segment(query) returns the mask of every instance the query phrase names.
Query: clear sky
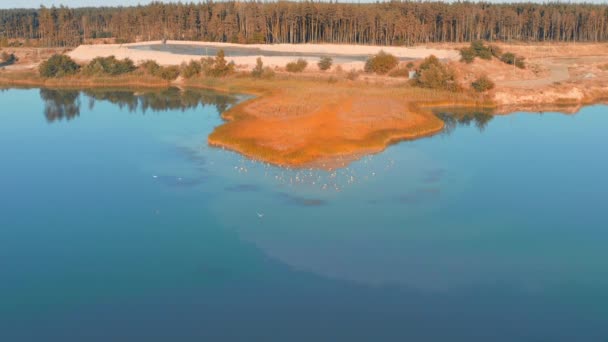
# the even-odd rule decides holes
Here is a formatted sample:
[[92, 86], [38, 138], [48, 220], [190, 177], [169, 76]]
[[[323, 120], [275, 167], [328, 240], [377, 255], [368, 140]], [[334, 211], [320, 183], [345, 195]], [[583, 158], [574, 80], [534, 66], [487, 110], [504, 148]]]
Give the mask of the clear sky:
[[[73, 7], [94, 6], [92, 7], [105, 6], [128, 6], [140, 4], [146, 4], [151, 2], [154, 0], [0, 0], [0, 8], [13, 8], [17, 7], [22, 8], [37, 8], [41, 5], [49, 7], [53, 5], [57, 6], [62, 5]], [[585, 2], [600, 3], [606, 0], [592, 0], [582, 1], [572, 0], [568, 2], [576, 3], [577, 2]], [[529, 0], [508, 0], [503, 2], [526, 2]], [[190, 2], [199, 2], [199, 0], [183, 0], [181, 1], [186, 3]], [[371, 2], [376, 0], [361, 0], [361, 2]], [[490, 0], [490, 2], [502, 2], [499, 0]], [[342, 0], [341, 2], [348, 2], [349, 0]], [[165, 1], [162, 2], [176, 2], [178, 1]], [[358, 0], [351, 0], [350, 1], [355, 2]]]

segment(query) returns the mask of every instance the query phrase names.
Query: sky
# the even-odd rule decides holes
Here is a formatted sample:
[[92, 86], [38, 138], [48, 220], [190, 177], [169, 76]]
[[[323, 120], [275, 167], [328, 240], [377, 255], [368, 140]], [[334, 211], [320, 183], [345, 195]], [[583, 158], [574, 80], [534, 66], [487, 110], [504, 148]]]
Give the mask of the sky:
[[[0, 8], [13, 8], [17, 7], [22, 8], [37, 8], [41, 5], [49, 7], [53, 5], [57, 6], [62, 5], [73, 7], [94, 6], [92, 7], [105, 6], [128, 6], [140, 4], [146, 4], [151, 2], [154, 0], [0, 0]], [[582, 1], [572, 0], [568, 2], [576, 3], [577, 2], [585, 2], [602, 3], [607, 0], [592, 0]], [[182, 2], [198, 2], [200, 0], [182, 0]], [[361, 2], [371, 2], [376, 0], [361, 0]], [[489, 2], [502, 2], [495, 0], [489, 0]], [[339, 2], [350, 2], [347, 0], [342, 0]], [[506, 2], [516, 2], [515, 0], [510, 0]], [[359, 0], [350, 0], [351, 2], [355, 2]], [[526, 2], [529, 0], [521, 0]], [[172, 2], [170, 1], [162, 1], [165, 2]]]

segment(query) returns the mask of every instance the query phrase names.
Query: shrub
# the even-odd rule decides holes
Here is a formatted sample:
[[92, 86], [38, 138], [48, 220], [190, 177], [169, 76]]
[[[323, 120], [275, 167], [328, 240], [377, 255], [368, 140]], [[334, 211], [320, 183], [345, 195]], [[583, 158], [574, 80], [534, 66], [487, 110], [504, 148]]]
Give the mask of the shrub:
[[288, 72], [301, 72], [307, 67], [308, 63], [307, 61], [301, 58], [300, 58], [296, 61], [287, 63], [286, 68]]
[[146, 60], [139, 65], [139, 68], [143, 69], [145, 72], [151, 75], [156, 76], [158, 75], [162, 67], [155, 61], [153, 60]]
[[503, 53], [501, 48], [495, 45], [490, 45], [489, 48], [492, 55], [493, 56], [499, 59], [502, 54]]
[[161, 78], [170, 81], [176, 79], [180, 74], [180, 68], [176, 66], [171, 66], [165, 67], [161, 66], [156, 62], [152, 60], [147, 60], [140, 64], [139, 68], [143, 69], [145, 72], [153, 76]]
[[479, 92], [485, 92], [490, 90], [494, 88], [495, 85], [493, 81], [488, 78], [487, 76], [483, 75], [475, 80], [475, 81], [471, 83], [472, 88], [476, 91]]
[[493, 49], [498, 49], [497, 47], [485, 46], [482, 40], [472, 41], [470, 47], [461, 49], [460, 52], [461, 57], [461, 61], [467, 63], [472, 63], [476, 57], [483, 59], [490, 60], [494, 54]]
[[83, 68], [83, 73], [90, 75], [114, 75], [112, 76], [128, 73], [134, 71], [136, 68], [132, 60], [126, 58], [122, 60], [115, 59], [115, 56], [111, 56], [107, 57], [96, 57], [88, 64]]
[[367, 59], [364, 70], [370, 73], [385, 74], [397, 66], [399, 62], [397, 58], [393, 55], [385, 52], [381, 50], [379, 53]]
[[0, 54], [0, 65], [9, 65], [14, 63], [19, 60], [18, 59], [13, 53], [2, 52], [2, 54]]
[[161, 67], [160, 71], [158, 72], [157, 76], [165, 80], [169, 81], [174, 80], [180, 75], [180, 71], [179, 67], [175, 66], [169, 66], [165, 67]]
[[474, 50], [470, 48], [464, 48], [460, 50], [461, 60], [461, 61], [466, 63], [469, 64], [473, 62], [476, 56]]
[[[234, 71], [234, 63], [232, 62], [228, 63], [225, 58], [225, 54], [223, 49], [218, 50], [216, 57], [213, 60], [212, 66], [207, 68], [206, 73], [208, 76], [217, 77], [222, 77], [228, 75]], [[205, 63], [210, 62], [208, 58]]]
[[440, 62], [433, 54], [424, 60], [417, 71], [417, 77], [412, 81], [413, 85], [424, 88], [449, 90], [450, 91], [457, 91], [459, 88], [455, 81], [455, 75], [453, 71], [445, 65]]
[[55, 54], [45, 61], [40, 64], [39, 68], [39, 72], [42, 77], [61, 77], [76, 74], [81, 67], [76, 63], [67, 55]]
[[409, 77], [409, 68], [406, 68], [401, 67], [394, 69], [388, 73], [388, 76], [393, 77]]
[[356, 70], [352, 69], [347, 73], [346, 77], [347, 79], [352, 81], [356, 80], [359, 76], [359, 74]]
[[490, 60], [492, 57], [492, 53], [490, 49], [490, 48], [484, 45], [483, 41], [479, 40], [475, 41], [473, 41], [470, 48], [474, 51], [475, 55], [476, 56], [482, 59]]
[[330, 69], [333, 63], [333, 59], [332, 58], [328, 56], [323, 56], [317, 64], [320, 70], [325, 71]]
[[500, 60], [505, 63], [510, 65], [514, 65], [517, 67], [522, 69], [525, 68], [524, 58], [509, 52], [508, 52], [501, 55]]
[[180, 73], [182, 77], [187, 78], [191, 78], [200, 74], [202, 69], [201, 63], [193, 60], [192, 60], [188, 63], [183, 63], [180, 69]]
[[251, 76], [255, 78], [261, 78], [262, 75], [264, 71], [263, 62], [260, 56], [256, 60], [256, 65], [251, 72]]

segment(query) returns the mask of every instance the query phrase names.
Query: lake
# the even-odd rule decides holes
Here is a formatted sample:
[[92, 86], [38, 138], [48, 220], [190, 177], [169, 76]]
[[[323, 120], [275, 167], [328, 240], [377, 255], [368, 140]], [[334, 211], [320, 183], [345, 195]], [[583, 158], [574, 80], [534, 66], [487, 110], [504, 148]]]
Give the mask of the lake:
[[366, 157], [336, 171], [284, 169], [249, 160], [233, 152], [206, 146], [207, 135], [221, 122], [220, 113], [248, 97], [174, 88], [165, 91], [12, 89], [0, 91], [0, 341], [580, 341], [608, 340], [608, 209], [607, 106], [586, 106], [577, 115], [525, 113], [491, 117], [487, 113], [437, 112], [447, 123], [445, 132], [434, 137], [395, 144], [382, 153]]
[[[130, 49], [145, 51], [158, 51], [184, 55], [189, 55], [205, 57], [216, 57], [218, 50], [223, 50], [226, 57], [258, 56], [267, 57], [289, 57], [311, 59], [320, 58], [326, 56], [332, 57], [333, 63], [365, 62], [369, 57], [369, 55], [363, 54], [335, 54], [313, 53], [305, 53], [293, 51], [289, 52], [279, 51], [273, 51], [252, 47], [224, 46], [210, 45], [202, 46], [198, 45], [176, 44], [155, 44], [137, 45], [127, 46]], [[415, 60], [412, 58], [400, 57], [399, 60], [404, 61], [410, 61]]]

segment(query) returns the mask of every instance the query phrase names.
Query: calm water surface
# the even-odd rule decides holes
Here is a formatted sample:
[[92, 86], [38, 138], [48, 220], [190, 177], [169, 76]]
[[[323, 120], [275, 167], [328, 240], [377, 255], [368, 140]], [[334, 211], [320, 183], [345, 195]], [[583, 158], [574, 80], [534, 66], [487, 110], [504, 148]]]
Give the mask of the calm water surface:
[[23, 90], [0, 91], [0, 341], [580, 341], [608, 341], [608, 208], [607, 107], [589, 106], [576, 115], [520, 113], [492, 118], [482, 113], [438, 113], [449, 123], [445, 133], [431, 138], [397, 144], [378, 155], [367, 157], [337, 171], [287, 170], [250, 161], [234, 153], [206, 146], [206, 137], [221, 121], [219, 113], [244, 99], [240, 96], [171, 89], [164, 92]]
[[[335, 63], [345, 63], [357, 61], [366, 61], [370, 55], [362, 54], [358, 55], [348, 54], [337, 54], [311, 53], [272, 51], [264, 50], [259, 48], [247, 47], [219, 46], [210, 45], [206, 46], [178, 44], [172, 44], [154, 44], [129, 46], [129, 49], [149, 51], [161, 51], [176, 54], [215, 57], [219, 49], [224, 50], [226, 57], [253, 56], [263, 56], [268, 57], [277, 56], [281, 57], [284, 56], [297, 58], [299, 57], [311, 59], [318, 58], [325, 56], [330, 56]], [[414, 59], [410, 58], [402, 58], [399, 60], [406, 61], [410, 61]]]

